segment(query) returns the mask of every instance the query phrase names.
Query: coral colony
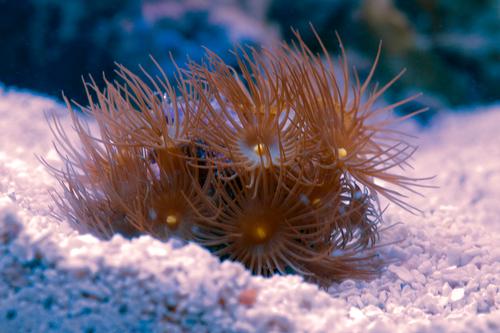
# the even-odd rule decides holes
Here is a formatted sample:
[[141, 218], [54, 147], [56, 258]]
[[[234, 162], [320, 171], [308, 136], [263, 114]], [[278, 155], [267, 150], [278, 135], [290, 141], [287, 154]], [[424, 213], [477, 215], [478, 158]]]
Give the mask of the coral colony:
[[[395, 130], [393, 125], [405, 118], [386, 118], [383, 114], [417, 97], [411, 97], [388, 106], [376, 107], [375, 103], [402, 73], [383, 86], [370, 85], [380, 54], [380, 47], [367, 78], [362, 83], [355, 71], [351, 71], [341, 42], [341, 56], [336, 67], [325, 49], [323, 54], [313, 54], [296, 32], [296, 40], [291, 45], [284, 43], [272, 50], [238, 47], [234, 54], [239, 66], [232, 68], [210, 50], [202, 63], [189, 63], [186, 69], [178, 69], [175, 82], [170, 81], [158, 65], [159, 75], [154, 77], [143, 70], [143, 79], [123, 66], [117, 66], [118, 81], [110, 82], [105, 78], [105, 87], [101, 91], [92, 78], [84, 83], [88, 99], [86, 107], [66, 101], [80, 143], [76, 147], [55, 117], [49, 122], [56, 139], [54, 144], [66, 167], [60, 170], [47, 165], [62, 187], [62, 191], [53, 193], [59, 219], [70, 220], [81, 232], [89, 232], [106, 239], [117, 233], [130, 237], [142, 234], [150, 234], [160, 239], [175, 237], [196, 242], [222, 258], [241, 262], [255, 274], [294, 273], [323, 285], [346, 278], [368, 278], [380, 270], [381, 261], [376, 254], [382, 212], [376, 195], [381, 195], [409, 211], [419, 211], [404, 200], [406, 191], [413, 191], [422, 179], [410, 178], [393, 169], [403, 170], [416, 148], [405, 141], [405, 134]], [[99, 136], [90, 130], [87, 122], [74, 113], [74, 105], [95, 120]]]

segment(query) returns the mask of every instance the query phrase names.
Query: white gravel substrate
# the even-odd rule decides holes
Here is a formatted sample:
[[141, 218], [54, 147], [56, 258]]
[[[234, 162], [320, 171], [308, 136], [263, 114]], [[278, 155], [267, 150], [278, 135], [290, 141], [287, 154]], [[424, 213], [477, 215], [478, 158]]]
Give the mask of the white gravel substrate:
[[49, 217], [50, 196], [47, 189], [55, 184], [35, 157], [35, 153], [57, 163], [57, 157], [52, 149], [43, 110], [66, 117], [64, 108], [49, 99], [25, 93], [0, 89], [0, 332], [292, 332], [500, 332], [500, 107], [493, 107], [474, 114], [446, 116], [429, 130], [419, 133], [421, 145], [414, 162], [416, 176], [438, 175], [433, 182], [439, 189], [425, 190], [426, 198], [415, 196], [409, 200], [424, 211], [424, 216], [413, 216], [392, 205], [386, 215], [386, 224], [403, 222], [383, 233], [382, 243], [405, 239], [400, 243], [382, 248], [381, 254], [395, 261], [379, 278], [366, 282], [348, 280], [324, 292], [294, 276], [266, 278], [253, 277], [239, 264], [220, 261], [196, 245], [173, 240], [165, 244], [146, 236], [130, 241], [118, 236], [107, 242], [100, 241], [89, 235], [80, 235]]

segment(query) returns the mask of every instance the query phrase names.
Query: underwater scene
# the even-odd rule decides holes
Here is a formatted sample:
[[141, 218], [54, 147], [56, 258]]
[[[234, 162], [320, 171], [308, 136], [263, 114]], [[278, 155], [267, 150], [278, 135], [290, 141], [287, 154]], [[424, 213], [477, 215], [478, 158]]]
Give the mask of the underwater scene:
[[500, 332], [500, 23], [500, 1], [400, 0], [25, 0], [0, 0], [0, 313], [0, 332], [372, 332]]

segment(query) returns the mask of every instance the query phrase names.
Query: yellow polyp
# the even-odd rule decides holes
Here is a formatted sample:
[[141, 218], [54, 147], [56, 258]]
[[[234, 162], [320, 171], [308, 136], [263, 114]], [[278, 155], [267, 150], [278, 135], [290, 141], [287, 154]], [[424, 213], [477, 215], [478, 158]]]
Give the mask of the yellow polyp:
[[178, 223], [178, 218], [174, 215], [168, 215], [166, 218], [166, 223], [171, 227], [173, 227], [177, 225]]
[[321, 201], [321, 200], [320, 198], [316, 198], [312, 200], [312, 204], [314, 205], [318, 205]]
[[[274, 116], [276, 116], [278, 112], [278, 110], [277, 106], [270, 106], [268, 110], [269, 115]], [[266, 114], [265, 109], [265, 107], [260, 107], [257, 112], [264, 115]]]
[[274, 116], [276, 115], [278, 111], [277, 112], [277, 108], [276, 106], [272, 106], [269, 111], [270, 114]]
[[258, 240], [259, 239], [261, 241], [266, 239], [268, 234], [265, 228], [261, 226], [257, 226], [255, 229], [255, 234]]
[[263, 155], [265, 153], [266, 149], [266, 145], [261, 143], [257, 144], [253, 147], [254, 152], [260, 155]]
[[338, 148], [337, 151], [339, 159], [340, 157], [341, 159], [346, 157], [347, 155], [347, 150], [344, 148]]

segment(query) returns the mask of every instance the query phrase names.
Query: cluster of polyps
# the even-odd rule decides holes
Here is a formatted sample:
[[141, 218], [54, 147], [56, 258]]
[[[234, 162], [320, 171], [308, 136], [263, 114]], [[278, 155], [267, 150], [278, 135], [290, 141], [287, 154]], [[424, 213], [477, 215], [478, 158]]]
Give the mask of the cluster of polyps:
[[[264, 275], [293, 272], [323, 283], [348, 277], [366, 277], [376, 272], [379, 264], [375, 251], [381, 217], [377, 193], [412, 211], [400, 189], [412, 191], [418, 180], [393, 172], [395, 168], [404, 166], [416, 149], [402, 139], [403, 135], [390, 127], [396, 120], [384, 120], [379, 116], [415, 97], [379, 109], [374, 106], [375, 102], [398, 78], [379, 88], [368, 89], [380, 52], [366, 80], [362, 84], [355, 73], [350, 73], [344, 50], [335, 68], [327, 51], [322, 56], [312, 53], [298, 35], [294, 47], [284, 44], [273, 50], [238, 49], [236, 55], [239, 65], [235, 70], [209, 51], [203, 64], [190, 63], [187, 70], [178, 70], [174, 87], [165, 75], [153, 77], [144, 71], [144, 80], [119, 64], [117, 73], [121, 80], [110, 82], [105, 79], [105, 88], [100, 90], [92, 79], [85, 84], [90, 105], [79, 109], [96, 120], [98, 135], [92, 133], [85, 122], [74, 114], [72, 105], [67, 102], [81, 146], [77, 148], [71, 143], [60, 123], [54, 120], [51, 127], [56, 137], [55, 145], [66, 166], [63, 170], [51, 169], [63, 188], [54, 194], [60, 218], [68, 219], [84, 232], [89, 231], [104, 238], [116, 233], [132, 236], [147, 233], [163, 239], [173, 236], [197, 242], [223, 258], [240, 261], [255, 273]], [[392, 186], [383, 187], [377, 179]]]

